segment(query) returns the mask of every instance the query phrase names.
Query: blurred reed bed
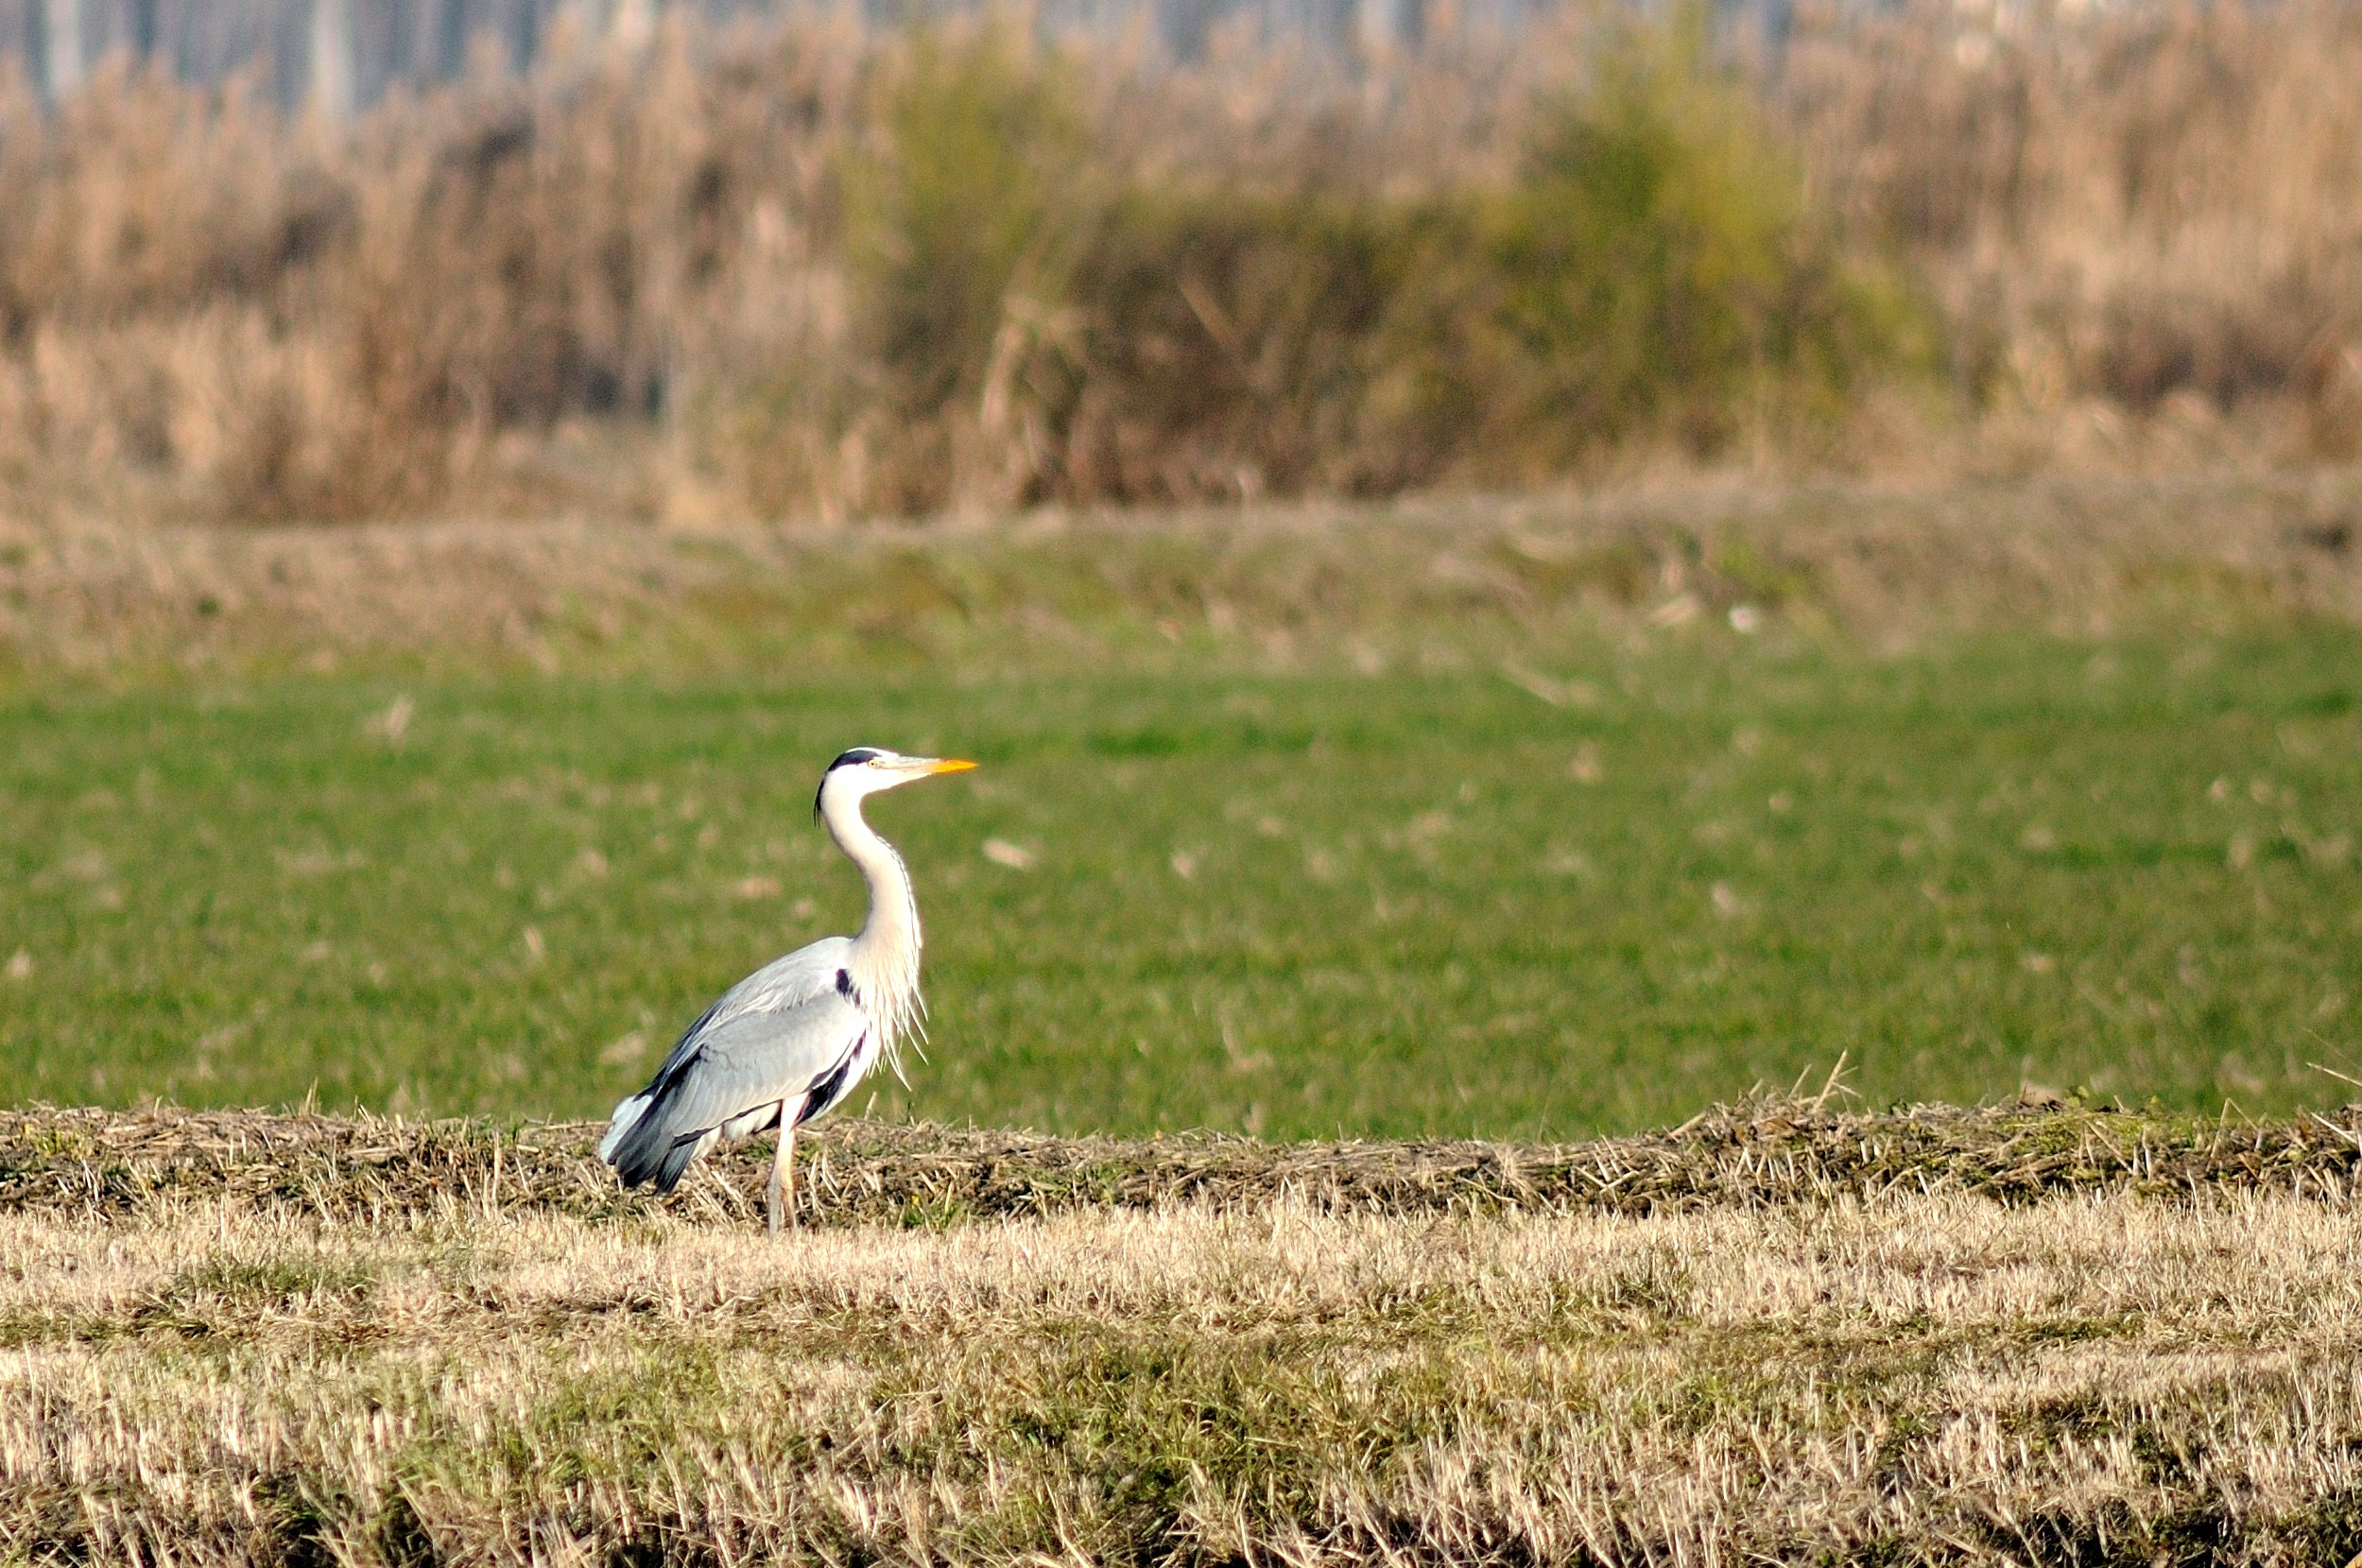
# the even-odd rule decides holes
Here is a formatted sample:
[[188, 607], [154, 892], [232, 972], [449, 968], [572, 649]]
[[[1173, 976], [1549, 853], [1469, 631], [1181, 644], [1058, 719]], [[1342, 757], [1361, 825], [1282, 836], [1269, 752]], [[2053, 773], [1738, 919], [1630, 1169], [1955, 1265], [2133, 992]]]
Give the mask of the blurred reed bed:
[[1909, 17], [1805, 33], [1789, 55], [1777, 111], [1833, 216], [1854, 241], [1896, 246], [1942, 304], [1954, 387], [1984, 420], [1988, 455], [2038, 462], [2078, 440], [2126, 455], [2186, 456], [2209, 425], [2249, 423], [2249, 445], [2279, 460], [2362, 458], [2362, 11], [2316, 0], [2277, 7], [2171, 5], [2103, 10], [2063, 0], [2053, 9], [1999, 0], [1960, 0], [1941, 22]]
[[2215, 456], [2233, 430], [2250, 455], [2350, 457], [2362, 445], [2362, 18], [2302, 3], [2260, 15], [2233, 10], [2011, 25], [1973, 13], [1803, 29], [1777, 72], [1723, 62], [1697, 26], [1580, 13], [1515, 44], [1464, 39], [1407, 57], [1340, 61], [1228, 44], [1185, 69], [1124, 42], [1045, 43], [1007, 17], [890, 33], [836, 18], [715, 34], [676, 24], [641, 51], [559, 47], [540, 74], [392, 98], [351, 125], [280, 118], [260, 96], [105, 69], [54, 112], [0, 83], [0, 504], [25, 514], [273, 522], [412, 515], [834, 516], [1502, 487], [1677, 465], [1863, 471], [2084, 459], [2137, 467]]

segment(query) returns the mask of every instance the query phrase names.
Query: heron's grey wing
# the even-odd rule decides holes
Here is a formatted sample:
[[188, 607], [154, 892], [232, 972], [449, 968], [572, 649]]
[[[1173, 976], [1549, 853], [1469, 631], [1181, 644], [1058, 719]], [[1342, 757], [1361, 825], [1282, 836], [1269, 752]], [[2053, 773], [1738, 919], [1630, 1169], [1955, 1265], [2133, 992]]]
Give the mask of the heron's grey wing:
[[833, 937], [819, 939], [777, 959], [733, 985], [684, 1031], [638, 1098], [654, 1094], [711, 1030], [749, 1012], [784, 1008], [810, 998], [840, 991], [852, 943], [850, 938]]
[[[629, 1187], [651, 1180], [669, 1191], [694, 1154], [726, 1130], [734, 1136], [758, 1129], [784, 1102], [800, 1098], [841, 1071], [862, 1040], [869, 1023], [830, 969], [825, 991], [804, 982], [772, 986], [742, 998], [743, 984], [688, 1032], [647, 1091], [621, 1106], [601, 1152]], [[750, 1116], [761, 1118], [756, 1124], [733, 1126]]]

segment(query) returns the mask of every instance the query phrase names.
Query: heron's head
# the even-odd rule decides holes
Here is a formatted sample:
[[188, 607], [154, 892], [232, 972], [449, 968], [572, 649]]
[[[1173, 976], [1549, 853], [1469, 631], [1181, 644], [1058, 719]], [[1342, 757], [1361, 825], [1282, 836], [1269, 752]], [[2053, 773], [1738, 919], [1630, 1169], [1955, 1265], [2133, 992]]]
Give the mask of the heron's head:
[[971, 769], [977, 766], [974, 761], [912, 756], [874, 748], [860, 747], [844, 751], [833, 761], [822, 779], [815, 802], [816, 816], [832, 791], [857, 800], [924, 777]]

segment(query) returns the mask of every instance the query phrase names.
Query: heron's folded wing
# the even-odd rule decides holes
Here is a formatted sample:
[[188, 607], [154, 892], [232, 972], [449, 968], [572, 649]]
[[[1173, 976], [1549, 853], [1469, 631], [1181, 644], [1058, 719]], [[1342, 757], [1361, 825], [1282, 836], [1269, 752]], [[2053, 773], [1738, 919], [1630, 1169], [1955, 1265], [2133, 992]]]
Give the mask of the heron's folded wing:
[[833, 990], [784, 1007], [750, 1010], [702, 1028], [674, 1069], [654, 1086], [647, 1105], [614, 1150], [616, 1166], [626, 1174], [658, 1165], [677, 1144], [697, 1139], [743, 1114], [799, 1096], [835, 1070], [858, 1043], [868, 1021], [845, 996]]
[[847, 938], [825, 938], [775, 960], [733, 986], [686, 1029], [655, 1072], [644, 1095], [654, 1096], [664, 1089], [666, 1082], [715, 1030], [748, 1014], [786, 1010], [802, 1003], [840, 991], [839, 977], [849, 957], [851, 943]]

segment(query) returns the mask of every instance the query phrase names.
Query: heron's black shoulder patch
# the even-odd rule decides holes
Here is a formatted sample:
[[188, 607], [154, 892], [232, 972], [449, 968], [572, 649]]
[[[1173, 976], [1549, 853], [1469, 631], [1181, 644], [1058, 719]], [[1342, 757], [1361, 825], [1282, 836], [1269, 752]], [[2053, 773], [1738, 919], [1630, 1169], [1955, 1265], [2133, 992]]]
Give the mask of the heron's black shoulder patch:
[[866, 1034], [856, 1038], [852, 1048], [828, 1071], [816, 1079], [807, 1090], [796, 1125], [800, 1126], [825, 1112], [848, 1094], [853, 1086], [851, 1072], [859, 1056]]
[[856, 989], [848, 970], [840, 968], [836, 974], [836, 988], [838, 993], [849, 1001], [857, 1002]]

